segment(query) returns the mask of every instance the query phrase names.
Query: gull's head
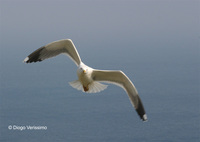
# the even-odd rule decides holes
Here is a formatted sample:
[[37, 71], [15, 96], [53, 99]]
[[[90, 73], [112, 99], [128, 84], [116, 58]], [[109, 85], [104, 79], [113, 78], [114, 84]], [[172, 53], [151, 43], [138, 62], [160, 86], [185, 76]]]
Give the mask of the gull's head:
[[81, 70], [85, 75], [87, 73], [87, 69], [85, 68], [81, 68]]
[[88, 66], [81, 62], [81, 63], [78, 68], [78, 73], [81, 74], [83, 73], [84, 74], [90, 73], [92, 68], [88, 67]]

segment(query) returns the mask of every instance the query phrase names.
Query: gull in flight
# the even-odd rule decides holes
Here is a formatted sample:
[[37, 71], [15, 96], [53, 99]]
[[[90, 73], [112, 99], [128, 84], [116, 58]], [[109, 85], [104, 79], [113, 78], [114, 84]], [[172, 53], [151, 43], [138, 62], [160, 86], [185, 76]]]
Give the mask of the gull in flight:
[[102, 84], [101, 82], [109, 83], [114, 84], [123, 88], [126, 92], [132, 104], [140, 117], [143, 121], [147, 121], [147, 116], [144, 109], [142, 102], [134, 85], [131, 81], [122, 71], [118, 70], [102, 70], [94, 69], [86, 65], [82, 62], [77, 50], [71, 39], [64, 39], [62, 40], [55, 41], [44, 46], [38, 49], [32, 53], [27, 57], [24, 60], [25, 63], [39, 62], [44, 60], [58, 55], [62, 53], [63, 53], [69, 56], [75, 63], [78, 67], [77, 72], [78, 80], [73, 81], [69, 83], [72, 87], [78, 90], [82, 90], [83, 92], [92, 93], [96, 93], [102, 91], [107, 88], [107, 85]]

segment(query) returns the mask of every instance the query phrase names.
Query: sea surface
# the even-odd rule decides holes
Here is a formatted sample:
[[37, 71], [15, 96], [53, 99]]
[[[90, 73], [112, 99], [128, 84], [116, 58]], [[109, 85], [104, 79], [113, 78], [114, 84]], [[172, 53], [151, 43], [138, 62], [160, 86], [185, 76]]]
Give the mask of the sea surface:
[[[165, 49], [164, 53], [158, 52], [159, 53], [152, 52], [148, 54], [141, 54], [132, 56], [129, 48], [124, 51], [119, 51], [122, 49], [117, 49], [113, 53], [111, 48], [98, 51], [92, 50], [88, 52], [84, 50], [80, 50], [84, 63], [92, 67], [102, 69], [111, 69], [122, 70], [134, 83], [138, 91], [144, 105], [148, 118], [148, 122], [142, 122], [131, 104], [125, 92], [119, 87], [112, 85], [102, 92], [95, 94], [88, 94], [74, 89], [67, 83], [77, 79], [76, 72], [76, 67], [72, 61], [67, 57], [61, 56], [39, 63], [31, 64], [25, 64], [21, 62], [31, 51], [18, 52], [13, 52], [9, 49], [1, 50], [6, 54], [1, 54], [1, 78], [0, 107], [0, 142], [37, 142], [35, 141], [61, 142], [131, 142], [135, 141], [140, 142], [200, 142], [200, 121], [199, 67], [199, 63], [197, 54], [189, 49], [183, 49], [184, 51], [177, 50], [172, 53], [170, 48]], [[137, 52], [140, 53], [145, 52], [145, 49]]]

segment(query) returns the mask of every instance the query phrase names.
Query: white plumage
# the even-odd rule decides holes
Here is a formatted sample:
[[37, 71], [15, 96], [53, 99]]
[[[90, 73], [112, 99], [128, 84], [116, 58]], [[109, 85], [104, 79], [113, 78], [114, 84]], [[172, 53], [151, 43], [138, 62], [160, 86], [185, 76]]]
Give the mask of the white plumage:
[[75, 63], [78, 67], [77, 72], [78, 80], [73, 81], [69, 83], [72, 87], [78, 90], [89, 93], [96, 93], [102, 91], [107, 88], [107, 86], [99, 82], [102, 82], [111, 83], [119, 86], [123, 88], [126, 92], [127, 93], [132, 104], [136, 110], [138, 114], [143, 121], [147, 121], [147, 117], [141, 100], [135, 87], [131, 81], [122, 71], [108, 70], [99, 70], [89, 67], [82, 62], [80, 57], [71, 39], [64, 39], [63, 40], [59, 40], [48, 44], [38, 49], [32, 53], [27, 57], [24, 60], [25, 63], [29, 63], [41, 61], [58, 55], [62, 53], [63, 53], [69, 56]]

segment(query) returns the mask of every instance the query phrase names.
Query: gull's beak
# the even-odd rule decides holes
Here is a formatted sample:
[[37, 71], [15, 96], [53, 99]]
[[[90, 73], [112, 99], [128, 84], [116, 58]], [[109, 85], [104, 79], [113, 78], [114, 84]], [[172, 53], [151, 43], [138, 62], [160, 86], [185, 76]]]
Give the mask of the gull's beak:
[[86, 73], [86, 70], [83, 70], [83, 73]]

